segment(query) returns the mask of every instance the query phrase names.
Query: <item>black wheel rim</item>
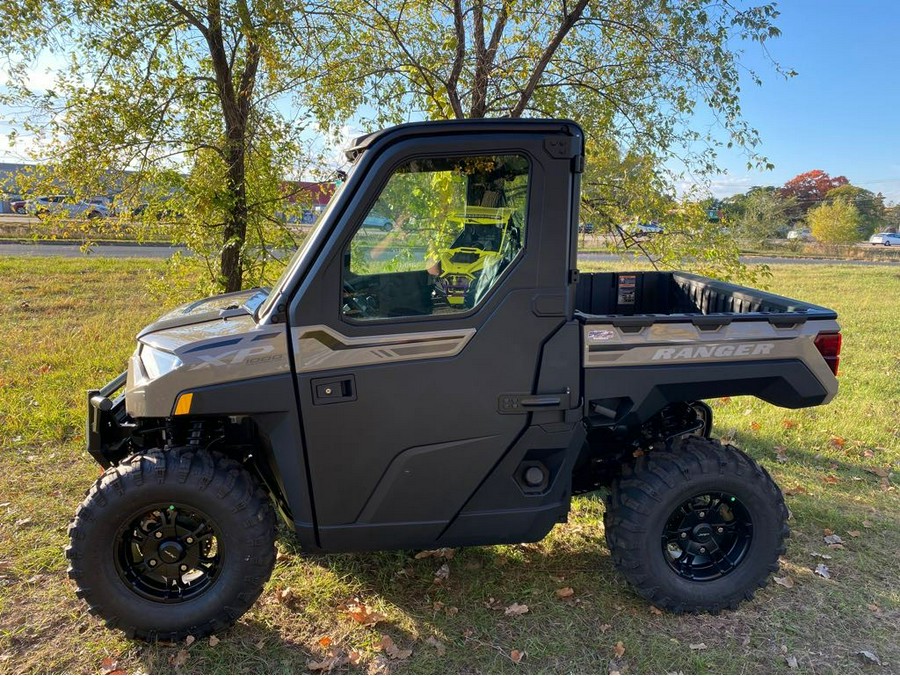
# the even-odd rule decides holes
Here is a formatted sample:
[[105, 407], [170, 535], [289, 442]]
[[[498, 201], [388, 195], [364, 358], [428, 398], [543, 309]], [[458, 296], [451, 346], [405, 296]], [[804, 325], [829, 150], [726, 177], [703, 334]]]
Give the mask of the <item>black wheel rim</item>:
[[697, 495], [683, 502], [670, 515], [664, 527], [661, 540], [663, 553], [668, 566], [684, 579], [702, 582], [718, 579], [734, 571], [741, 563], [749, 550], [753, 534], [753, 524], [749, 512], [739, 499], [729, 493], [711, 492]]
[[128, 519], [116, 538], [116, 568], [120, 577], [135, 593], [144, 598], [163, 603], [177, 603], [194, 599], [208, 590], [216, 582], [221, 572], [224, 552], [223, 541], [215, 522], [207, 515], [195, 508], [177, 504], [165, 504], [142, 510]]

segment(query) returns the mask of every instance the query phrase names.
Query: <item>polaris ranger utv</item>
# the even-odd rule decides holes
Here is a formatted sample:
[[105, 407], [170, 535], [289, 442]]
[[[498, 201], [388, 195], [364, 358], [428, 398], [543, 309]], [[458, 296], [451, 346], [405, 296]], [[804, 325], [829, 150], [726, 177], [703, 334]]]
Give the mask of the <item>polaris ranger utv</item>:
[[[142, 330], [126, 372], [88, 396], [87, 450], [106, 469], [79, 507], [70, 528], [69, 569], [80, 597], [110, 626], [147, 640], [207, 635], [234, 622], [256, 601], [274, 566], [276, 510], [296, 532], [302, 548], [314, 552], [447, 547], [537, 541], [567, 517], [572, 495], [607, 488], [605, 533], [614, 563], [637, 591], [655, 605], [676, 612], [718, 611], [750, 598], [776, 568], [788, 532], [783, 495], [763, 468], [736, 448], [711, 439], [712, 414], [702, 399], [748, 394], [794, 409], [826, 403], [834, 397], [841, 336], [832, 310], [686, 273], [642, 272], [579, 274], [575, 267], [583, 134], [572, 121], [480, 120], [403, 125], [360, 138], [349, 152], [353, 170], [274, 288], [225, 295], [184, 305]], [[500, 258], [473, 277], [468, 303], [447, 303], [430, 253], [454, 241], [446, 228], [465, 225], [455, 214], [501, 203], [518, 230]], [[422, 235], [404, 250], [396, 232], [375, 245], [363, 223], [378, 202]]]

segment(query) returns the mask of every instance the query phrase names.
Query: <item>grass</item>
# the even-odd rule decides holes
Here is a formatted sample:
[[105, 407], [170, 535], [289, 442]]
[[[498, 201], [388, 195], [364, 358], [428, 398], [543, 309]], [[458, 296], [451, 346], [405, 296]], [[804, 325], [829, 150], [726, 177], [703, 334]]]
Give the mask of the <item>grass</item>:
[[[353, 652], [354, 660], [336, 671], [358, 673], [381, 668], [393, 673], [516, 672], [722, 672], [726, 673], [837, 672], [888, 673], [900, 670], [900, 500], [896, 486], [900, 460], [900, 355], [898, 351], [900, 278], [897, 268], [772, 266], [771, 290], [838, 309], [845, 337], [840, 394], [830, 406], [789, 412], [746, 397], [713, 401], [717, 436], [732, 439], [764, 464], [788, 494], [793, 536], [781, 567], [793, 588], [771, 584], [737, 611], [688, 617], [659, 614], [633, 593], [611, 565], [601, 526], [602, 502], [596, 497], [576, 498], [569, 523], [559, 526], [541, 543], [457, 550], [453, 559], [416, 559], [413, 552], [323, 556], [304, 556], [286, 532], [279, 542], [280, 556], [272, 580], [254, 608], [212, 648], [206, 639], [190, 645], [144, 645], [104, 629], [75, 597], [64, 572], [65, 528], [79, 500], [98, 472], [83, 449], [83, 391], [116, 375], [133, 349], [134, 332], [164, 311], [146, 294], [147, 283], [163, 273], [160, 261], [2, 258], [0, 262], [0, 556], [0, 672], [93, 672], [114, 667], [127, 671], [213, 673], [293, 673], [307, 671], [309, 661]], [[356, 623], [345, 610], [354, 598], [386, 617], [373, 628]], [[405, 660], [387, 660], [378, 647], [384, 633], [413, 654]], [[843, 537], [844, 549], [829, 549], [822, 539], [827, 528]], [[513, 602], [529, 606], [526, 615], [504, 614]], [[833, 576], [827, 581], [812, 572], [824, 562]], [[451, 574], [435, 584], [435, 572], [446, 562]], [[863, 649], [878, 655], [880, 666], [856, 654]], [[513, 649], [526, 653], [519, 665], [510, 658]], [[555, 592], [568, 586], [575, 592], [563, 600]]]

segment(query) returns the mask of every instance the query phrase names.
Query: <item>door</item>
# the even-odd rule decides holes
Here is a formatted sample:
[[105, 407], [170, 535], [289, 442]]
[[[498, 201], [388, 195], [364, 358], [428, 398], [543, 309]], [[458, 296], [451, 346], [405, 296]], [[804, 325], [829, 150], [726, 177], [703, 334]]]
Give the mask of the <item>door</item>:
[[[571, 317], [569, 259], [577, 216], [571, 207], [578, 188], [572, 156], [581, 154], [580, 139], [562, 126], [525, 133], [512, 124], [515, 133], [428, 134], [414, 129], [369, 148], [355, 171], [356, 193], [334, 223], [315, 270], [291, 304], [290, 319], [304, 440], [319, 542], [324, 549], [343, 550], [425, 546], [435, 542], [530, 425], [527, 396], [536, 393], [542, 347]], [[572, 359], [578, 359], [578, 347], [572, 344]]]

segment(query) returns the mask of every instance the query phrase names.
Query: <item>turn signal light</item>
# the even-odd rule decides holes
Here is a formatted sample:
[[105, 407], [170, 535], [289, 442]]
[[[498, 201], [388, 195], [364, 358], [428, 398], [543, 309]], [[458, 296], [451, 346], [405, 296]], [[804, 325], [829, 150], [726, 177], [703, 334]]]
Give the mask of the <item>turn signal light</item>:
[[839, 358], [842, 345], [842, 336], [840, 332], [832, 332], [828, 333], [819, 333], [816, 337], [814, 342], [815, 346], [820, 353], [835, 376], [838, 376]]

